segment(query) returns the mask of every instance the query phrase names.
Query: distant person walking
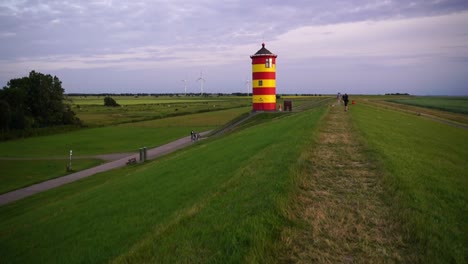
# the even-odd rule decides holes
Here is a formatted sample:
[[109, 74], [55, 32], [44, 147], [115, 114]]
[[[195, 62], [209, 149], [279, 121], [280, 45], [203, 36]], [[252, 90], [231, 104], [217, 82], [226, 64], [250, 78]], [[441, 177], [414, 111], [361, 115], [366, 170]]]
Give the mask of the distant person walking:
[[344, 101], [345, 111], [348, 111], [348, 105], [349, 99], [347, 93], [345, 93], [342, 97], [343, 103]]
[[198, 141], [199, 137], [200, 137], [199, 133], [197, 133], [192, 130], [191, 133], [191, 140], [194, 141]]
[[340, 105], [341, 101], [341, 95], [339, 92], [337, 95], [337, 104]]

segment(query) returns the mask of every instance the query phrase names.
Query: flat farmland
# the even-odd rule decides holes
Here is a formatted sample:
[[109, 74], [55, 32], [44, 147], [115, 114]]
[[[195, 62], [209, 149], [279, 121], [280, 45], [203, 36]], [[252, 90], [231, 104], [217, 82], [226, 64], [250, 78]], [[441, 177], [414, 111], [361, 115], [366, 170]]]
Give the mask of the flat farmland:
[[117, 124], [142, 121], [147, 120], [160, 119], [173, 116], [185, 115], [189, 114], [250, 106], [252, 100], [247, 97], [231, 97], [227, 96], [217, 97], [167, 97], [145, 96], [138, 97], [122, 96], [115, 96], [111, 97], [121, 106], [117, 107], [108, 107], [104, 106], [104, 97], [90, 96], [85, 97], [81, 96], [70, 96], [66, 100], [71, 103], [72, 109], [84, 124], [91, 127], [113, 125]]
[[[228, 101], [234, 98], [239, 99], [239, 97], [193, 97], [161, 96], [122, 96], [118, 95], [116, 96], [110, 95], [115, 100], [121, 105], [128, 105], [149, 104], [182, 103], [205, 102], [213, 102]], [[77, 105], [103, 105], [105, 96], [67, 96], [67, 100]]]

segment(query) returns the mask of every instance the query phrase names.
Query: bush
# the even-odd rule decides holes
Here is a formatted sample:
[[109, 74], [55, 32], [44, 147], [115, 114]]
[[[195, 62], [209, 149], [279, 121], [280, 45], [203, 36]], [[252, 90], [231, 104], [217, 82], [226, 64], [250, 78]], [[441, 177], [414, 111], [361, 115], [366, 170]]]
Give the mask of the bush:
[[114, 99], [108, 96], [104, 98], [104, 106], [113, 107], [121, 106], [114, 100]]

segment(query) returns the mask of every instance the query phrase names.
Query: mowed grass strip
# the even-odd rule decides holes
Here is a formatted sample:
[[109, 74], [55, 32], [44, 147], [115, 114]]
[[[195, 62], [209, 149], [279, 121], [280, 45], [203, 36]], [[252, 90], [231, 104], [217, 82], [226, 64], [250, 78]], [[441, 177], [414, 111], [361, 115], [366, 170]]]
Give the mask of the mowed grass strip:
[[396, 99], [391, 99], [387, 101], [398, 103], [424, 107], [427, 108], [437, 109], [457, 113], [468, 114], [468, 97], [408, 97], [410, 98]]
[[222, 125], [241, 114], [249, 111], [245, 108], [233, 109], [175, 117], [164, 119], [97, 128], [84, 129], [67, 133], [36, 137], [4, 142], [0, 142], [0, 157], [67, 157], [72, 149], [75, 156], [104, 154], [112, 153], [137, 151], [141, 147], [155, 147], [189, 135], [191, 130], [199, 132], [209, 130]]
[[418, 257], [414, 262], [427, 263], [468, 263], [468, 194], [467, 190], [468, 184], [468, 131], [463, 129], [435, 122], [419, 117], [385, 109], [360, 104], [352, 108], [352, 114], [353, 120], [382, 164], [386, 172], [385, 178], [386, 184], [393, 207], [393, 212], [403, 223], [405, 238]]
[[392, 216], [391, 207], [383, 201], [384, 188], [382, 179], [375, 162], [368, 151], [364, 143], [353, 127], [350, 112], [344, 112], [342, 107], [331, 107], [320, 125], [318, 137], [310, 140], [307, 144], [307, 148], [300, 157], [300, 165], [295, 172], [297, 188], [296, 195], [291, 207], [291, 220], [297, 224], [283, 230], [282, 239], [285, 245], [280, 258], [284, 263], [395, 263], [404, 261], [401, 250], [405, 246], [402, 242], [398, 224]]
[[[0, 160], [0, 166], [1, 170], [0, 177], [0, 194], [24, 187], [47, 180], [66, 175], [70, 173], [66, 171], [66, 167], [69, 163], [69, 160], [66, 159], [62, 160]], [[72, 161], [72, 167], [73, 171], [80, 171], [80, 170], [99, 165], [103, 162], [97, 159], [79, 159]]]
[[426, 107], [418, 105], [409, 104], [405, 104], [399, 101], [404, 101], [404, 99], [399, 100], [395, 99], [391, 99], [387, 97], [380, 98], [379, 96], [374, 96], [372, 97], [358, 97], [357, 100], [358, 105], [362, 103], [366, 104], [370, 104], [378, 106], [389, 109], [395, 109], [393, 110], [403, 111], [410, 114], [426, 116], [432, 118], [446, 120], [461, 124], [462, 125], [468, 125], [468, 115], [451, 111], [451, 112], [446, 109], [440, 109], [433, 107]]
[[5, 263], [99, 263], [111, 261], [119, 262], [214, 263], [272, 262], [280, 232], [288, 221], [284, 215], [286, 203], [295, 183], [290, 173], [303, 149], [302, 142], [312, 136], [324, 109], [319, 109], [273, 120], [215, 140], [201, 141], [193, 146], [147, 164], [129, 167], [104, 173], [36, 195], [0, 208], [0, 255]]

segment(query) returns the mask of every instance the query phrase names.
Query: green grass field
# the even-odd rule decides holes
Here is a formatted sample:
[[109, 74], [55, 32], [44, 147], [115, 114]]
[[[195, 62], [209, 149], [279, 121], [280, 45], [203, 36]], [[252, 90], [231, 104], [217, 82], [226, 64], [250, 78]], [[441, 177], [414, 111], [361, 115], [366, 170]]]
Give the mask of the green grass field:
[[152, 147], [158, 146], [189, 135], [192, 129], [199, 132], [209, 130], [222, 125], [227, 122], [248, 111], [248, 108], [236, 108], [226, 110], [160, 119], [142, 122], [123, 124], [120, 125], [86, 129], [48, 136], [35, 137], [12, 141], [0, 142], [0, 157], [45, 157], [49, 156], [56, 157], [68, 157], [70, 148], [74, 151], [75, 156], [104, 154], [108, 153], [135, 152], [142, 146]]
[[[191, 97], [179, 96], [181, 97], [173, 96], [118, 96], [120, 95], [113, 96], [111, 95], [112, 98], [115, 99], [118, 104], [123, 105], [153, 104], [167, 104], [182, 103], [205, 102], [215, 102], [226, 101], [234, 99], [239, 99], [239, 97], [231, 97], [227, 96], [219, 97]], [[67, 96], [66, 99], [71, 102], [75, 105], [103, 105], [105, 96]]]
[[467, 191], [468, 183], [468, 131], [408, 114], [360, 104], [352, 107], [351, 113], [354, 121], [371, 148], [379, 158], [385, 171], [389, 198], [394, 206], [395, 214], [401, 219], [406, 231], [405, 235], [419, 257], [417, 262], [426, 263], [465, 263], [468, 259], [468, 236], [468, 195]]
[[[312, 110], [296, 113], [266, 113], [258, 115], [235, 131], [224, 136], [205, 140], [157, 160], [103, 173], [0, 207], [0, 262], [11, 263], [215, 263], [276, 263], [282, 260], [277, 256], [285, 247], [280, 234], [289, 227], [300, 228], [305, 222], [290, 217], [290, 209], [298, 187], [299, 173], [318, 160], [308, 161], [300, 159], [304, 153], [313, 151], [319, 126], [328, 110], [311, 103]], [[372, 97], [367, 97], [350, 107], [348, 114], [354, 125], [353, 132], [359, 137], [366, 156], [372, 158], [372, 170], [383, 177], [385, 202], [391, 206], [392, 216], [401, 224], [405, 247], [401, 251], [407, 253], [412, 263], [466, 263], [468, 259], [468, 196], [466, 190], [468, 186], [468, 130], [440, 123], [381, 104], [371, 104]], [[33, 158], [48, 153], [55, 156], [68, 155], [68, 146], [63, 144], [72, 140], [85, 150], [73, 149], [76, 155], [121, 152], [150, 143], [159, 144], [174, 135], [186, 136], [191, 129], [200, 130], [218, 127], [251, 109], [247, 107], [89, 129], [65, 134], [14, 141], [17, 145], [4, 142], [0, 143], [0, 155], [22, 156], [21, 151]], [[41, 170], [58, 172], [64, 169], [63, 161], [51, 164], [29, 161], [22, 165]], [[19, 163], [6, 164], [0, 161], [3, 178], [4, 168], [22, 176], [9, 175], [8, 181], [13, 183], [25, 174]], [[310, 211], [310, 217], [322, 218], [318, 211]], [[302, 101], [295, 105], [309, 105], [308, 101]], [[331, 164], [339, 168], [342, 164]]]
[[[65, 167], [68, 162], [69, 151], [73, 150], [74, 159], [73, 164], [74, 172], [92, 167], [100, 163], [97, 159], [87, 162], [76, 157], [110, 153], [137, 152], [139, 148], [145, 146], [149, 148], [158, 146], [189, 135], [191, 130], [199, 132], [210, 130], [219, 127], [243, 113], [249, 112], [247, 108], [236, 108], [226, 110], [181, 116], [113, 126], [85, 129], [47, 136], [35, 137], [12, 141], [0, 142], [0, 157], [10, 157], [26, 159], [12, 161], [0, 159], [0, 163], [2, 170], [0, 177], [0, 193], [6, 192], [45, 180], [65, 175]], [[34, 160], [39, 158], [42, 160]]]
[[288, 224], [284, 215], [287, 202], [294, 183], [290, 175], [304, 146], [303, 142], [310, 141], [320, 118], [325, 111], [321, 109], [274, 119], [215, 140], [204, 141], [156, 161], [134, 167], [129, 167], [104, 173], [36, 195], [0, 208], [0, 254], [6, 263], [23, 263], [40, 262], [53, 263], [152, 262], [175, 263], [209, 263], [274, 262], [278, 238], [283, 226]]
[[165, 118], [173, 116], [178, 116], [204, 112], [243, 107], [251, 107], [251, 99], [246, 97], [195, 97], [162, 97], [146, 96], [137, 98], [125, 96], [115, 96], [114, 98], [121, 107], [105, 107], [103, 104], [103, 97], [89, 96], [87, 97], [68, 97], [72, 105], [73, 110], [85, 125], [90, 127], [114, 125], [118, 124]]
[[457, 113], [468, 114], [468, 97], [416, 97], [411, 97], [399, 99], [390, 99], [386, 101], [398, 103], [411, 105], [440, 110], [452, 112]]

